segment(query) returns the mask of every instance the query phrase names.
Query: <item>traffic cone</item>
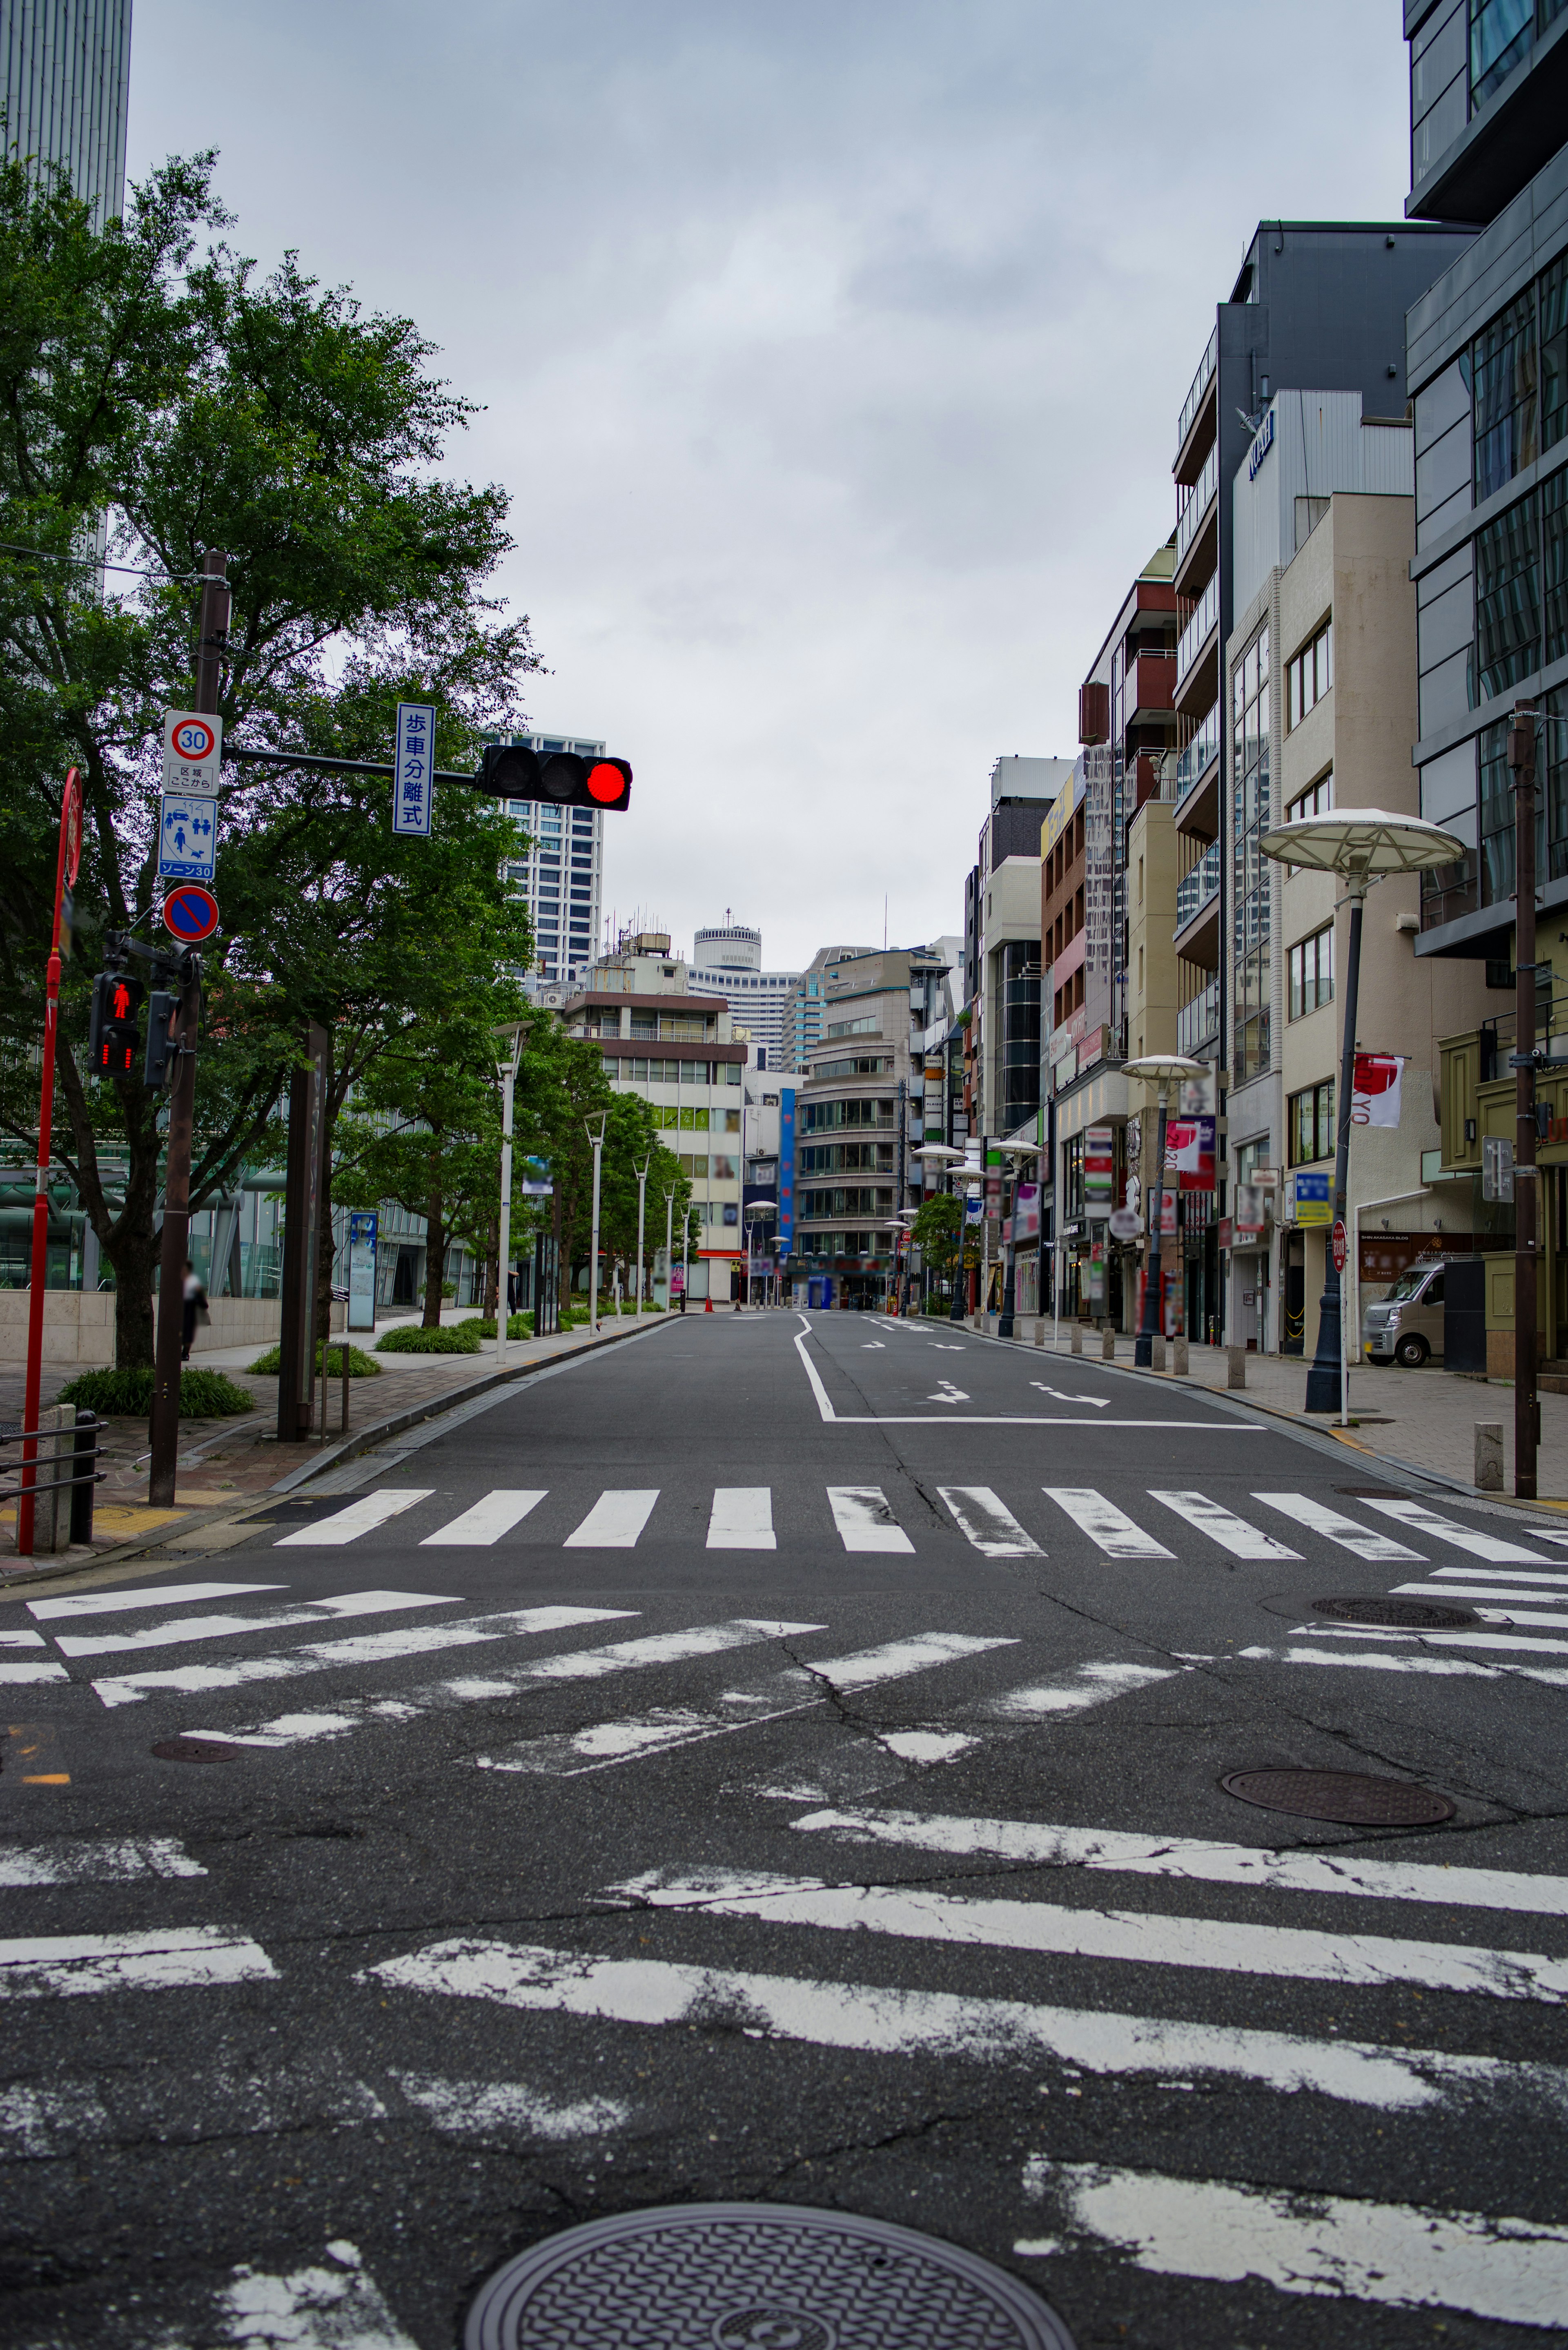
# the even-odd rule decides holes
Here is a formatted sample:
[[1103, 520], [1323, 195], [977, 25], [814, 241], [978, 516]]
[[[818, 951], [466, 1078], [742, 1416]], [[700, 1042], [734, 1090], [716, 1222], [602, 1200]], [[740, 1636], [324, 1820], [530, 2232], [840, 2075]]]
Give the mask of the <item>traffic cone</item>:
[[704, 1309], [705, 1313], [711, 1314], [714, 1310], [711, 1295], [706, 1300]]

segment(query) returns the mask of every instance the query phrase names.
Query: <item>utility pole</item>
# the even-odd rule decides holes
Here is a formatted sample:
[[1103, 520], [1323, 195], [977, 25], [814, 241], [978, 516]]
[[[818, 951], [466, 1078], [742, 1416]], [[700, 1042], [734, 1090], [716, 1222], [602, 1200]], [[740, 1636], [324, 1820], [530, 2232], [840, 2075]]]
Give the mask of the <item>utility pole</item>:
[[642, 1300], [645, 1223], [646, 1185], [651, 1159], [646, 1159], [640, 1166], [635, 1166], [639, 1188], [637, 1265], [637, 1288], [634, 1320], [640, 1319]]
[[1515, 1493], [1520, 1499], [1536, 1499], [1538, 1429], [1537, 1371], [1537, 1252], [1538, 1244], [1536, 1089], [1536, 738], [1533, 707], [1517, 703], [1509, 733], [1508, 756], [1515, 785], [1516, 980], [1516, 1037], [1512, 1059], [1516, 1081], [1516, 1137], [1513, 1170], [1516, 1232], [1514, 1296]]
[[[153, 1400], [151, 1419], [150, 1503], [169, 1506], [175, 1499], [183, 1320], [183, 1269], [188, 1254], [196, 1045], [201, 1003], [201, 961], [190, 951], [182, 959], [178, 1055], [170, 1106], [161, 1249]], [[226, 654], [232, 598], [226, 582], [226, 553], [210, 548], [204, 557], [196, 651], [193, 709], [203, 715], [217, 713], [223, 660]]]
[[507, 1326], [510, 1310], [511, 1212], [513, 1171], [513, 1143], [515, 1079], [520, 1057], [523, 1032], [520, 1026], [509, 1036], [509, 1055], [498, 1062], [503, 1095], [503, 1128], [498, 1232], [497, 1369], [504, 1367], [506, 1360]]
[[597, 1133], [593, 1122], [586, 1122], [586, 1129], [592, 1151], [592, 1189], [589, 1301], [589, 1328], [591, 1336], [597, 1336], [598, 1328], [597, 1311], [602, 1152], [607, 1119], [607, 1113], [598, 1116]]

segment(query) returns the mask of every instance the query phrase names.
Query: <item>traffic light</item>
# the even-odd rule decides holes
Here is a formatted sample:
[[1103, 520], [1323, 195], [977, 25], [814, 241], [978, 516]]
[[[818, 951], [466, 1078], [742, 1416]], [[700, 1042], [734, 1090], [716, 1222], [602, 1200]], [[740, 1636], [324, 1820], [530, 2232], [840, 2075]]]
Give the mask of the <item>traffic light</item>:
[[93, 1075], [110, 1077], [132, 1076], [140, 1041], [138, 1016], [142, 995], [140, 983], [113, 971], [99, 973], [95, 981], [89, 1027], [89, 1062]]
[[178, 1049], [171, 1042], [171, 1032], [180, 1000], [175, 993], [155, 989], [149, 997], [149, 1020], [143, 1077], [149, 1088], [165, 1089], [172, 1085]]
[[477, 780], [481, 787], [503, 798], [526, 799], [556, 805], [620, 811], [628, 808], [632, 773], [629, 764], [620, 759], [590, 759], [572, 752], [539, 753], [522, 745], [492, 744], [485, 749]]

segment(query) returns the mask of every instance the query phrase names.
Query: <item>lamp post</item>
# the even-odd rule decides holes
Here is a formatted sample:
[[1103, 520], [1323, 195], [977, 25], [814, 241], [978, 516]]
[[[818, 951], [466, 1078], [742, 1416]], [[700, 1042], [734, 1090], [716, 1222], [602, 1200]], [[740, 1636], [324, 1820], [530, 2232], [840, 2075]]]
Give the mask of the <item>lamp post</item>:
[[1135, 1366], [1152, 1367], [1154, 1337], [1159, 1318], [1159, 1305], [1163, 1180], [1169, 1099], [1172, 1087], [1185, 1080], [1202, 1078], [1208, 1072], [1208, 1065], [1182, 1055], [1148, 1055], [1124, 1063], [1124, 1074], [1158, 1086], [1158, 1104], [1156, 1159], [1149, 1213], [1149, 1263], [1138, 1330], [1135, 1339]]
[[672, 1217], [675, 1191], [673, 1186], [665, 1190], [667, 1208], [666, 1256], [666, 1288], [665, 1309], [667, 1312], [672, 1304]]
[[1040, 1145], [1009, 1141], [1002, 1147], [1012, 1162], [1013, 1205], [1009, 1215], [1005, 1250], [1002, 1300], [997, 1332], [998, 1337], [1012, 1338], [1015, 1327], [1015, 1287], [1016, 1267], [1012, 1217], [1015, 1212], [1019, 1161], [1040, 1156]]
[[590, 1260], [589, 1310], [590, 1336], [597, 1336], [598, 1326], [597, 1310], [602, 1151], [608, 1114], [600, 1113], [597, 1121], [597, 1132], [593, 1119], [584, 1121], [593, 1155]]
[[[1369, 886], [1393, 874], [1407, 874], [1461, 861], [1466, 845], [1450, 833], [1417, 816], [1353, 807], [1306, 816], [1272, 829], [1262, 840], [1262, 852], [1279, 863], [1334, 873], [1343, 881], [1350, 913], [1344, 993], [1341, 1061], [1337, 1092], [1333, 1220], [1343, 1225], [1346, 1213], [1349, 1139], [1354, 1087], [1360, 958], [1365, 900]], [[1305, 1408], [1308, 1412], [1339, 1411], [1343, 1426], [1347, 1415], [1347, 1335], [1344, 1324], [1341, 1274], [1327, 1248], [1316, 1349], [1307, 1379]]]
[[519, 1026], [496, 1032], [504, 1046], [509, 1040], [510, 1051], [508, 1057], [498, 1057], [497, 1067], [502, 1085], [503, 1118], [498, 1245], [498, 1280], [496, 1358], [498, 1369], [504, 1367], [508, 1337], [507, 1324], [510, 1305], [509, 1275], [514, 1087], [524, 1030]]
[[639, 1189], [637, 1268], [637, 1295], [633, 1320], [640, 1318], [643, 1279], [646, 1184], [651, 1159], [645, 1159], [641, 1166], [634, 1165]]

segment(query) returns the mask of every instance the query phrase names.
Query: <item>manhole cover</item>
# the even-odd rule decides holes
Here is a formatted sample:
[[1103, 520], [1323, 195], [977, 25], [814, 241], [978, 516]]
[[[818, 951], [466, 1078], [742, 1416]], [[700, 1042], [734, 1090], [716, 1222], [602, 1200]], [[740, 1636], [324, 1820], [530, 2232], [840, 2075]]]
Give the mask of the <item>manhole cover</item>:
[[898, 2226], [826, 2210], [742, 2203], [712, 2203], [627, 2214], [566, 2230], [508, 2263], [483, 2287], [468, 2314], [464, 2350], [1073, 2350], [1071, 2337], [1056, 2315], [1023, 2284], [965, 2251]]
[[1313, 1601], [1314, 1613], [1332, 1621], [1386, 1627], [1421, 1629], [1459, 1628], [1476, 1624], [1480, 1620], [1472, 1608], [1380, 1596], [1365, 1597], [1339, 1596]]
[[1219, 1782], [1226, 1792], [1249, 1804], [1308, 1818], [1356, 1825], [1414, 1826], [1434, 1825], [1455, 1816], [1455, 1805], [1445, 1796], [1414, 1783], [1367, 1774], [1304, 1769], [1266, 1769], [1231, 1773]]
[[151, 1753], [159, 1759], [186, 1762], [225, 1762], [236, 1758], [240, 1750], [234, 1746], [210, 1740], [184, 1737], [178, 1737], [155, 1742], [151, 1749]]

